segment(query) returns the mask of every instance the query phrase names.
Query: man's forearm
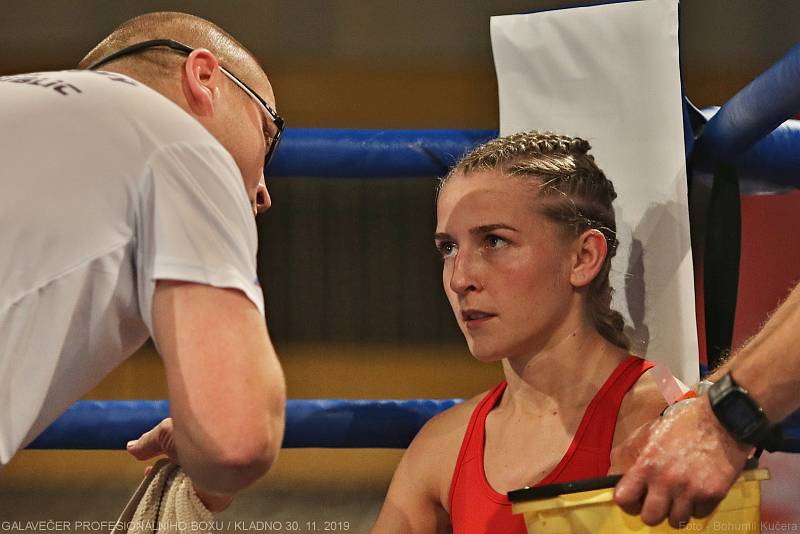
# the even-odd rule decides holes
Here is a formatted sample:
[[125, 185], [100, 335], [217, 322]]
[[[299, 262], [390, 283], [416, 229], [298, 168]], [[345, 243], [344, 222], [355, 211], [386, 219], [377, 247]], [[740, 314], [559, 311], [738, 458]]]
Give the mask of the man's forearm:
[[761, 330], [752, 338], [723, 365], [713, 373], [711, 380], [714, 381], [729, 371], [737, 383], [749, 390], [752, 397], [764, 410], [771, 421], [778, 422], [800, 407], [800, 285], [798, 285], [772, 315]]
[[[725, 496], [753, 450], [749, 444], [738, 442], [716, 419], [706, 396], [688, 400], [682, 407], [664, 416], [651, 427], [647, 444], [642, 447], [635, 442], [627, 445], [640, 452], [636, 461], [616, 487], [615, 500], [628, 514], [640, 514], [646, 524], [655, 525], [669, 517], [671, 526], [685, 525], [691, 516], [706, 517]], [[737, 383], [749, 390], [751, 396], [765, 411], [768, 418], [774, 422], [780, 421], [800, 406], [800, 285], [772, 315], [758, 334], [750, 340], [711, 377], [714, 381], [730, 371]]]

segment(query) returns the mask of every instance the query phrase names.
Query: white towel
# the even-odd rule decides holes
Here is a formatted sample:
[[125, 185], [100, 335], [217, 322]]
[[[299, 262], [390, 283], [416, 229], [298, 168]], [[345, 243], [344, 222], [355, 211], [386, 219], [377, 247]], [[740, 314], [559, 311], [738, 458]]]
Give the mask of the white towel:
[[196, 494], [190, 479], [179, 466], [165, 459], [158, 461], [137, 489], [118, 520], [111, 534], [178, 534], [188, 532], [203, 534], [210, 532], [213, 527], [213, 514], [205, 507]]

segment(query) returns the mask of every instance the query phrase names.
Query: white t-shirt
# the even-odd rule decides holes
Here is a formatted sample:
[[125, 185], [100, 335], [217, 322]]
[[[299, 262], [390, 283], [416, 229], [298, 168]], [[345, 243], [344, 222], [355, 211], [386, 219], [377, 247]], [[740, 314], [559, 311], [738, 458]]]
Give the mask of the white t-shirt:
[[62, 71], [0, 77], [0, 386], [0, 466], [7, 461], [152, 335], [151, 307], [156, 280], [165, 279], [188, 281], [242, 290], [263, 313], [264, 303], [256, 272], [257, 235], [253, 213], [240, 173], [231, 155], [201, 124], [167, 98], [131, 78], [106, 72]]

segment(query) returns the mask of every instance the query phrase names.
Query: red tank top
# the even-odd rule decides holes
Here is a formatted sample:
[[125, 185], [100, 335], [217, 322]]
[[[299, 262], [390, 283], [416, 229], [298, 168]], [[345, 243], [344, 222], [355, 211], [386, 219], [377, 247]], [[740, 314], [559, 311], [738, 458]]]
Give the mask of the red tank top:
[[[482, 399], [473, 412], [464, 437], [451, 482], [449, 507], [453, 534], [527, 534], [522, 515], [512, 515], [511, 504], [506, 495], [496, 492], [488, 483], [484, 469], [485, 422], [488, 414], [500, 401], [507, 385], [506, 381], [502, 381]], [[586, 408], [578, 429], [567, 451], [556, 467], [539, 482], [537, 486], [603, 476], [607, 474], [610, 467], [610, 456], [619, 409], [625, 395], [645, 371], [653, 367], [653, 363], [634, 356], [630, 356], [620, 363]]]

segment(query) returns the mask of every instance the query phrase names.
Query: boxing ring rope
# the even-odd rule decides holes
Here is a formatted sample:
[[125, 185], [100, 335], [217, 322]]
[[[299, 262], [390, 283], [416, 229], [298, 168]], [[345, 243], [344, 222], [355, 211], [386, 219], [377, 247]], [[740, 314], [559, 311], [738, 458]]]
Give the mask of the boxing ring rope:
[[280, 148], [267, 172], [267, 176], [274, 177], [372, 178], [397, 177], [443, 177], [450, 167], [469, 149], [497, 136], [498, 130], [467, 130], [445, 129], [423, 130], [371, 130], [298, 128], [285, 130]]
[[[268, 171], [268, 176], [281, 178], [294, 177], [355, 178], [441, 177], [460, 156], [473, 147], [497, 136], [497, 130], [454, 130], [450, 129], [416, 130], [306, 129], [286, 129], [281, 147]], [[800, 120], [787, 120], [744, 151], [735, 159], [742, 183], [742, 191], [751, 194], [772, 194], [800, 186]], [[694, 154], [693, 169], [702, 172], [709, 172], [712, 166], [715, 143], [698, 143], [693, 147], [687, 147], [687, 153]], [[709, 121], [708, 128], [722, 108], [708, 108], [701, 111], [703, 121]], [[731, 135], [721, 128], [723, 135]], [[707, 137], [705, 131], [700, 139]]]
[[[286, 408], [286, 427], [283, 448], [319, 447], [324, 448], [405, 448], [425, 422], [436, 414], [457, 404], [461, 400], [343, 400], [323, 399], [319, 400], [288, 400]], [[125, 449], [127, 441], [137, 438], [169, 415], [169, 401], [78, 401], [28, 447], [32, 449]]]
[[[703, 168], [708, 168], [719, 162], [737, 164], [751, 151], [756, 151], [756, 162], [770, 154], [783, 160], [773, 171], [787, 170], [793, 168], [786, 163], [794, 164], [793, 171], [797, 171], [798, 156], [796, 150], [797, 123], [793, 120], [784, 128], [775, 129], [800, 110], [800, 45], [796, 45], [772, 66], [735, 95], [710, 119], [703, 129], [697, 144], [698, 157], [694, 164]], [[769, 177], [781, 182], [787, 179], [797, 187], [798, 174], [789, 177], [771, 172]], [[767, 143], [764, 147], [758, 146]]]
[[[800, 46], [797, 46], [723, 106], [699, 111], [685, 108], [684, 119], [694, 114], [694, 121], [684, 127], [694, 132], [696, 140], [688, 135], [686, 150], [690, 174], [708, 173], [721, 163], [735, 166], [742, 192], [753, 194], [771, 194], [800, 187], [800, 121], [786, 120], [800, 109]], [[472, 147], [497, 135], [496, 130], [390, 130], [288, 129], [268, 175], [274, 177], [432, 177], [444, 175], [451, 164]], [[289, 400], [287, 406], [287, 421], [284, 447], [405, 448], [421, 426], [433, 415], [456, 404], [457, 400]], [[113, 401], [81, 401], [75, 404], [28, 447], [39, 449], [124, 449], [127, 441], [136, 438], [169, 414], [167, 401]], [[800, 415], [799, 411], [786, 420], [787, 451], [800, 452]]]

